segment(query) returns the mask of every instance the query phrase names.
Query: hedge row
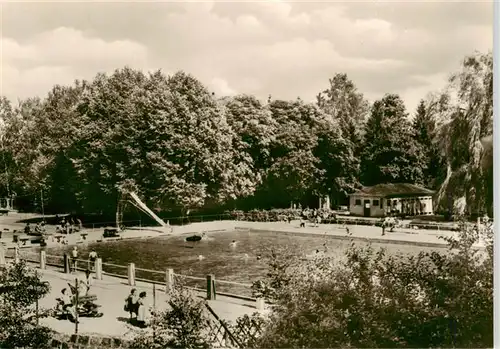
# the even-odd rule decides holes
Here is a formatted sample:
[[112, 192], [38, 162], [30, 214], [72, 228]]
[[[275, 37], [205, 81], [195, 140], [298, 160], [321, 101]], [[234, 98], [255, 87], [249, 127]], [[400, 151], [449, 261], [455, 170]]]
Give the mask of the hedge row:
[[[289, 218], [293, 220], [300, 219], [302, 215], [302, 210], [296, 209], [272, 209], [270, 210], [252, 210], [247, 212], [240, 210], [227, 211], [226, 214], [230, 216], [232, 220], [258, 222], [274, 222], [287, 221]], [[381, 227], [382, 223], [381, 219], [366, 218], [362, 217], [343, 216], [331, 211], [318, 210], [321, 219], [321, 223], [330, 224], [357, 225]], [[408, 226], [419, 229], [432, 230], [438, 230], [459, 231], [458, 227], [447, 224], [425, 223], [413, 223]]]

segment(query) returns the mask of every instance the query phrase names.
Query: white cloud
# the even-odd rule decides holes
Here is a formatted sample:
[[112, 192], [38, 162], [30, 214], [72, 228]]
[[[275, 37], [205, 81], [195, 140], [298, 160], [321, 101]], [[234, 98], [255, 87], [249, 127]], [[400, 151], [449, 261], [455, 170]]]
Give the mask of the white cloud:
[[54, 84], [70, 84], [76, 79], [91, 79], [99, 71], [109, 72], [125, 65], [129, 65], [139, 68], [148, 69], [148, 55], [147, 48], [137, 43], [125, 40], [119, 40], [108, 42], [98, 38], [85, 37], [82, 32], [74, 29], [61, 27], [51, 31], [41, 33], [35, 36], [27, 43], [23, 45], [10, 38], [0, 38], [1, 55], [2, 61], [1, 93], [13, 99], [29, 97], [34, 94], [45, 95]]
[[492, 48], [492, 20], [489, 5], [481, 3], [419, 2], [308, 3], [290, 3], [281, 1], [231, 2], [206, 1], [185, 3], [73, 3], [4, 4], [2, 47], [2, 92], [11, 98], [45, 94], [56, 83], [70, 83], [77, 78], [91, 78], [99, 71], [107, 72], [125, 65], [140, 69], [161, 68], [165, 71], [183, 70], [195, 76], [219, 94], [251, 93], [264, 100], [270, 93], [275, 98], [295, 98], [300, 95], [304, 100], [313, 100], [317, 93], [327, 87], [329, 78], [336, 72], [345, 72], [370, 99], [379, 98], [386, 93], [400, 93], [411, 112], [430, 89], [439, 89], [445, 84], [447, 75], [458, 68], [463, 57], [477, 49], [485, 51]]
[[232, 88], [231, 88], [226, 80], [219, 78], [215, 77], [217, 78], [213, 78], [209, 86], [210, 87], [212, 88], [217, 95], [228, 96], [236, 95], [238, 93]]

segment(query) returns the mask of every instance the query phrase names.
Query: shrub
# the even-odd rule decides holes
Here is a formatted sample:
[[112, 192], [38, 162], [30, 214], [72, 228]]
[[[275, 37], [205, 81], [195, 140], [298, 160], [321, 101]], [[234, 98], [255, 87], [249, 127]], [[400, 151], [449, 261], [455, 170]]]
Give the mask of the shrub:
[[50, 287], [47, 283], [43, 282], [33, 269], [28, 268], [22, 260], [21, 262], [8, 266], [0, 270], [0, 348], [14, 348], [18, 347], [35, 348], [47, 348], [53, 332], [48, 327], [37, 325], [37, 317], [47, 316], [49, 312], [39, 309], [38, 314], [34, 308], [36, 301], [48, 294]]
[[[274, 303], [271, 316], [256, 347], [312, 347], [316, 348], [335, 347], [493, 347], [493, 271], [492, 228], [487, 227], [480, 231], [465, 222], [456, 238], [447, 239], [450, 247], [445, 253], [422, 252], [415, 256], [387, 255], [384, 248], [376, 251], [370, 246], [362, 247], [352, 244], [346, 253], [344, 261], [336, 262], [326, 257], [305, 264], [290, 262], [290, 255], [271, 257], [270, 273], [262, 283], [272, 290], [265, 293]], [[487, 250], [479, 250], [473, 247], [480, 240], [484, 240]]]
[[230, 324], [229, 328], [233, 335], [238, 341], [239, 345], [244, 348], [250, 348], [258, 346], [260, 337], [266, 323], [266, 319], [262, 315], [255, 311], [251, 316], [247, 315], [242, 316], [236, 319], [236, 324]]
[[168, 302], [169, 306], [167, 310], [153, 315], [150, 328], [148, 332], [144, 332], [136, 336], [130, 348], [139, 349], [157, 349], [169, 347], [172, 348], [209, 348], [210, 344], [207, 337], [208, 328], [205, 312], [204, 302], [195, 299], [193, 295], [184, 287], [178, 287], [169, 295], [171, 296]]

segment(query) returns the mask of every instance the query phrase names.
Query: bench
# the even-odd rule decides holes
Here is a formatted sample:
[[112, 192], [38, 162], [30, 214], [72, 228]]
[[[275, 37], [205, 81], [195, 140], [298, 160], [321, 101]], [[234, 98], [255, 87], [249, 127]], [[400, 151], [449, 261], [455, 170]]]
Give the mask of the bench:
[[30, 241], [30, 238], [24, 237], [19, 239], [22, 243], [22, 245], [26, 245], [26, 243], [29, 239]]
[[57, 243], [60, 243], [62, 238], [65, 236], [57, 234], [55, 235], [54, 236], [55, 240], [56, 238]]
[[8, 215], [9, 211], [8, 209], [0, 209], [0, 215]]
[[78, 297], [78, 301], [81, 303], [89, 302], [93, 302], [97, 300], [97, 295], [88, 295], [84, 296]]
[[80, 235], [84, 241], [85, 239], [86, 241], [86, 237], [88, 236], [88, 233], [81, 233]]

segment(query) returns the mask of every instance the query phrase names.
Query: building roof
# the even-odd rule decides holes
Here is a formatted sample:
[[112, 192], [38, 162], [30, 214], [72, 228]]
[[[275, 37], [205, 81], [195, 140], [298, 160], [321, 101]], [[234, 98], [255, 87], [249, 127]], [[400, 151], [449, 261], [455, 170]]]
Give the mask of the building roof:
[[414, 184], [404, 183], [390, 183], [386, 184], [380, 184], [373, 186], [369, 187], [365, 187], [349, 195], [370, 196], [388, 197], [403, 196], [410, 196], [429, 195], [433, 195], [434, 191], [425, 188]]

